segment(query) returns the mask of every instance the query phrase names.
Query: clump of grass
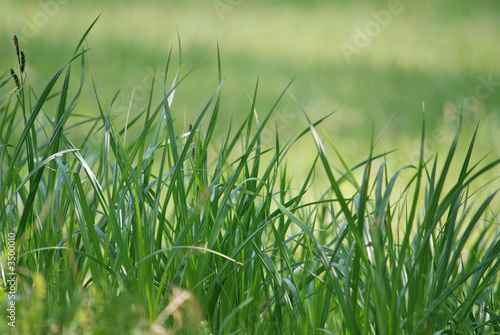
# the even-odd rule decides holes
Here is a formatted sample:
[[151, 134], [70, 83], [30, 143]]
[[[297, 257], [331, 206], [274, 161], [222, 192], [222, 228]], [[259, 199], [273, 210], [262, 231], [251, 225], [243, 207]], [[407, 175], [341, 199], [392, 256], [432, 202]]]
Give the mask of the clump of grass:
[[[15, 329], [0, 323], [1, 331], [22, 334], [92, 333], [215, 334], [343, 333], [354, 334], [409, 334], [460, 333], [493, 334], [500, 330], [497, 303], [500, 241], [494, 220], [497, 213], [491, 206], [495, 193], [480, 199], [470, 184], [499, 164], [499, 160], [483, 165], [470, 163], [477, 133], [473, 136], [456, 180], [448, 180], [459, 140], [458, 131], [442, 167], [436, 158], [425, 162], [422, 150], [419, 165], [403, 167], [392, 176], [387, 175], [388, 156], [372, 152], [359, 164], [350, 169], [327, 134], [325, 139], [338, 155], [344, 173], [337, 175], [316, 128], [325, 118], [309, 124], [295, 139], [283, 142], [277, 131], [274, 146], [264, 147], [260, 139], [287, 87], [265, 114], [257, 118], [258, 81], [255, 86], [247, 118], [240, 126], [228, 125], [222, 141], [214, 141], [222, 98], [222, 67], [218, 57], [218, 86], [187, 130], [179, 129], [172, 112], [174, 95], [188, 75], [181, 76], [181, 45], [178, 69], [171, 79], [172, 51], [168, 55], [161, 98], [155, 100], [153, 79], [148, 101], [137, 117], [121, 127], [113, 113], [113, 101], [103, 104], [93, 79], [98, 115], [69, 126], [68, 120], [74, 119], [86, 75], [86, 49], [81, 46], [95, 21], [82, 37], [70, 61], [57, 72], [40, 94], [27, 82], [15, 90], [7, 92], [0, 101], [1, 122], [0, 217], [2, 260], [6, 262], [8, 234], [16, 233], [17, 309], [18, 321]], [[299, 139], [311, 135], [317, 146], [308, 174], [295, 177], [293, 186], [285, 159]], [[328, 183], [322, 196], [311, 202], [309, 190], [323, 170]], [[80, 82], [70, 90], [72, 67], [80, 59]], [[412, 175], [397, 195], [395, 189], [404, 170]], [[57, 100], [53, 118], [45, 109], [50, 100]], [[11, 299], [1, 292], [0, 304], [3, 311]], [[75, 142], [68, 134], [76, 130], [85, 134]], [[124, 141], [126, 131], [135, 133], [133, 140]], [[365, 170], [359, 180], [353, 176], [356, 169]], [[56, 93], [52, 93], [64, 72], [64, 79]], [[425, 126], [422, 126], [421, 148], [425, 141]], [[0, 82], [0, 88], [6, 87], [11, 77]], [[209, 157], [209, 150], [215, 147], [218, 155]], [[381, 164], [377, 171], [371, 171], [375, 162]], [[6, 269], [1, 270], [5, 286]]]

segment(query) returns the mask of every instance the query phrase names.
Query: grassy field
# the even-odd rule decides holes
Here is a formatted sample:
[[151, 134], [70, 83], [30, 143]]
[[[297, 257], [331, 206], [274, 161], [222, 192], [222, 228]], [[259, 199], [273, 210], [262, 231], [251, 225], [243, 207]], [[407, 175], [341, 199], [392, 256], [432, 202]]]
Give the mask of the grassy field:
[[[499, 144], [487, 139], [498, 137], [500, 96], [497, 84], [491, 87], [491, 94], [476, 98], [476, 88], [483, 83], [480, 78], [491, 78], [494, 83], [500, 82], [500, 66], [497, 60], [500, 50], [500, 21], [498, 17], [500, 6], [495, 0], [473, 3], [466, 1], [446, 1], [442, 3], [401, 1], [396, 12], [387, 19], [377, 19], [375, 14], [389, 10], [389, 1], [356, 2], [322, 1], [216, 1], [151, 1], [136, 3], [130, 1], [72, 2], [54, 0], [44, 7], [37, 1], [5, 1], [0, 16], [0, 30], [5, 33], [0, 41], [0, 62], [6, 62], [3, 68], [12, 67], [12, 34], [27, 35], [23, 40], [25, 51], [29, 58], [30, 80], [36, 87], [44, 87], [47, 79], [71, 54], [74, 42], [97, 14], [103, 16], [88, 40], [94, 73], [102, 98], [108, 101], [121, 89], [120, 104], [127, 107], [135, 86], [134, 112], [140, 110], [146, 103], [144, 82], [150, 82], [152, 69], [164, 67], [169, 49], [177, 44], [177, 30], [183, 42], [184, 71], [197, 67], [186, 84], [186, 92], [179, 92], [174, 111], [181, 121], [188, 124], [202, 106], [203, 99], [192, 97], [208, 97], [216, 83], [216, 43], [220, 44], [226, 94], [231, 98], [219, 113], [223, 124], [232, 118], [242, 121], [246, 114], [248, 98], [257, 76], [261, 79], [261, 96], [257, 108], [266, 109], [292, 77], [297, 76], [290, 90], [311, 116], [320, 117], [335, 110], [336, 116], [322, 125], [324, 130], [342, 140], [339, 145], [349, 161], [355, 162], [361, 153], [366, 154], [369, 129], [374, 125], [377, 135], [388, 125], [380, 144], [386, 149], [399, 149], [401, 165], [410, 162], [406, 152], [419, 151], [413, 140], [419, 136], [422, 100], [426, 103], [427, 120], [431, 134], [446, 132], [446, 142], [437, 135], [433, 140], [446, 147], [453, 136], [457, 111], [464, 110], [466, 128], [471, 133], [479, 117], [485, 124], [482, 146], [489, 144], [489, 150], [500, 152]], [[282, 132], [289, 138], [301, 130], [304, 120], [293, 101], [287, 95], [276, 113], [282, 121]], [[95, 102], [84, 101], [81, 108], [90, 116], [97, 116]], [[346, 54], [343, 50], [346, 44], [358, 49], [359, 53]], [[358, 36], [358, 31], [371, 31], [367, 42]]]
[[[498, 4], [386, 2], [356, 3], [278, 1], [171, 2], [149, 1], [140, 5], [132, 2], [6, 2], [0, 23], [7, 36], [0, 42], [0, 236], [2, 277], [0, 333], [20, 334], [476, 334], [500, 333], [499, 228], [498, 173], [499, 155], [498, 69]], [[16, 32], [27, 66], [17, 56], [12, 39]], [[101, 12], [100, 18], [82, 38], [83, 32]], [[368, 44], [364, 36], [379, 25]]]

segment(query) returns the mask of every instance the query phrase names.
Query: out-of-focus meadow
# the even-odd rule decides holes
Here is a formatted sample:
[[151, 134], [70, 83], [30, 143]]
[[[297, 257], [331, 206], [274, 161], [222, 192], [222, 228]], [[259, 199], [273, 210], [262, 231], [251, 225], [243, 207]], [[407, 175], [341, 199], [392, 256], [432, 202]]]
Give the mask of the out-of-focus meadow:
[[[0, 66], [3, 72], [16, 64], [11, 37], [16, 33], [27, 56], [29, 80], [41, 90], [55, 72], [69, 59], [80, 36], [97, 16], [102, 16], [88, 38], [90, 64], [101, 99], [109, 103], [117, 91], [122, 90], [111, 112], [124, 122], [131, 95], [134, 90], [131, 113], [135, 115], [145, 106], [154, 68], [157, 67], [157, 87], [162, 86], [161, 79], [170, 47], [177, 56], [177, 33], [182, 44], [182, 74], [197, 66], [176, 94], [172, 112], [186, 127], [198, 114], [218, 83], [216, 54], [217, 42], [220, 47], [223, 74], [227, 75], [222, 91], [220, 134], [225, 134], [222, 124], [245, 117], [250, 109], [249, 98], [259, 77], [258, 111], [265, 113], [289, 81], [296, 76], [289, 91], [314, 120], [331, 112], [336, 112], [321, 126], [352, 166], [368, 153], [372, 128], [376, 138], [382, 134], [376, 148], [380, 152], [396, 149], [397, 166], [415, 162], [418, 153], [424, 100], [427, 125], [427, 151], [432, 154], [443, 145], [448, 146], [455, 132], [459, 111], [463, 113], [466, 133], [470, 133], [480, 118], [479, 154], [500, 153], [500, 61], [500, 3], [493, 1], [472, 2], [468, 1], [375, 1], [367, 2], [319, 1], [250, 1], [246, 0], [194, 1], [68, 1], [64, 0], [22, 1], [3, 1], [0, 17]], [[287, 94], [277, 110], [276, 119], [262, 137], [272, 145], [276, 129], [284, 140], [306, 127], [306, 121], [293, 99]], [[90, 79], [87, 75], [87, 98], [79, 103], [78, 114], [98, 115]]]

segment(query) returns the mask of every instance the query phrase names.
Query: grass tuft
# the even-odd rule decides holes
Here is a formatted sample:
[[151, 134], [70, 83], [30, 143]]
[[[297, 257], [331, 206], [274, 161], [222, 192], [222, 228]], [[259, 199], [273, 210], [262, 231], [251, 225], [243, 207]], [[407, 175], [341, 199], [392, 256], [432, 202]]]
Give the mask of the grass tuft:
[[[85, 41], [96, 19], [80, 40], [70, 61], [57, 71], [39, 95], [26, 76], [19, 78], [14, 74], [0, 83], [0, 89], [5, 90], [11, 77], [18, 90], [7, 91], [0, 100], [0, 241], [3, 290], [0, 294], [1, 311], [15, 302], [16, 328], [0, 322], [1, 333], [26, 334], [52, 334], [69, 333], [100, 334], [146, 333], [155, 334], [338, 334], [497, 334], [500, 330], [498, 309], [500, 237], [497, 226], [496, 191], [483, 195], [484, 188], [476, 185], [495, 173], [500, 160], [474, 163], [472, 158], [479, 125], [473, 135], [464, 158], [458, 163], [460, 127], [442, 164], [437, 154], [430, 159], [424, 158], [426, 123], [422, 127], [420, 158], [417, 166], [406, 166], [389, 175], [390, 153], [377, 154], [372, 137], [369, 154], [351, 169], [336, 147], [332, 134], [321, 137], [316, 129], [327, 117], [312, 122], [304, 111], [308, 126], [292, 140], [283, 141], [276, 128], [274, 143], [266, 148], [261, 137], [292, 81], [263, 115], [258, 109], [259, 80], [255, 85], [247, 116], [240, 125], [224, 125], [224, 136], [217, 137], [224, 79], [217, 45], [217, 87], [187, 129], [180, 128], [173, 98], [192, 70], [182, 75], [180, 38], [177, 71], [172, 74], [172, 49], [164, 69], [164, 86], [157, 89], [153, 78], [147, 100], [139, 111], [129, 111], [126, 116], [116, 114], [114, 106], [118, 93], [109, 104], [102, 100], [91, 72], [90, 79], [96, 100], [96, 116], [82, 118], [78, 106], [88, 74]], [[312, 136], [309, 171], [302, 176], [290, 176], [288, 159], [298, 140]], [[17, 290], [12, 296], [8, 280], [15, 277]], [[328, 154], [332, 149], [341, 165], [337, 168]], [[73, 79], [75, 68], [79, 68], [79, 78]]]

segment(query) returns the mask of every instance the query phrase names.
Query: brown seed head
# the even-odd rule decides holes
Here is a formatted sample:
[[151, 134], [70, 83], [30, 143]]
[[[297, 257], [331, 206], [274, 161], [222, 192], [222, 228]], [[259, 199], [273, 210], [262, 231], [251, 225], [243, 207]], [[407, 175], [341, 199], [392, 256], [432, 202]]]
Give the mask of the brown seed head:
[[16, 75], [13, 69], [11, 69], [10, 72], [13, 78], [17, 88], [19, 89], [20, 88], [20, 84], [18, 76]]
[[21, 51], [21, 57], [20, 68], [20, 72], [23, 73], [25, 68], [25, 55], [23, 51]]
[[13, 39], [16, 50], [16, 53], [19, 59], [20, 52], [19, 51], [19, 46], [18, 39], [16, 35], [14, 35]]

